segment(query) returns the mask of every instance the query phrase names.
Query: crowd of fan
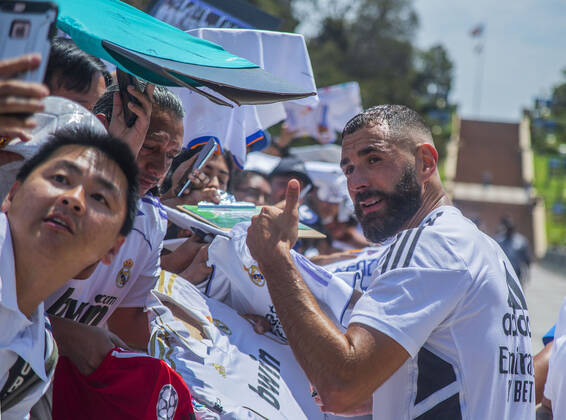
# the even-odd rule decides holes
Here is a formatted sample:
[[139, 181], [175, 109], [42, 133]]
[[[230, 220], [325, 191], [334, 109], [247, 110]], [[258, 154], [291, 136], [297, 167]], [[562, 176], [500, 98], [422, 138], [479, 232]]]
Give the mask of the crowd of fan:
[[[341, 166], [349, 184], [315, 186], [302, 161], [287, 154], [270, 173], [236, 169], [229, 151], [219, 149], [200, 171], [192, 168], [201, 146], [183, 148], [185, 112], [179, 98], [167, 88], [149, 85], [144, 93], [129, 89], [141, 105], [128, 104], [137, 117], [134, 126], [126, 126], [117, 86], [102, 61], [81, 51], [70, 40], [58, 39], [53, 43], [44, 85], [17, 81], [15, 75], [38, 66], [39, 58], [26, 56], [0, 62], [0, 171], [4, 183], [0, 240], [0, 322], [3, 332], [0, 341], [0, 404], [5, 418], [63, 418], [78, 409], [121, 413], [122, 418], [154, 417], [157, 409], [140, 403], [140, 411], [125, 413], [110, 396], [93, 399], [81, 408], [68, 397], [80, 387], [76, 384], [101, 370], [111, 354], [120, 357], [120, 348], [146, 353], [152, 337], [146, 302], [165, 271], [187, 280], [207, 295], [214, 266], [208, 262], [210, 242], [201, 235], [167, 221], [166, 213], [180, 204], [221, 203], [231, 198], [269, 207], [252, 221], [246, 243], [267, 285], [290, 347], [312, 386], [312, 397], [325, 412], [381, 418], [491, 418], [530, 419], [542, 397], [551, 347], [533, 359], [530, 346], [528, 327], [528, 313], [517, 277], [498, 247], [449, 205], [436, 171], [436, 152], [417, 115], [404, 107], [390, 106], [367, 111], [354, 118], [345, 129]], [[361, 271], [351, 322], [342, 329], [324, 317], [293, 266], [285, 257], [299, 253], [332, 272]], [[414, 394], [394, 382], [412, 369], [421, 381], [428, 369], [439, 384], [429, 395], [421, 395], [414, 376], [410, 381]], [[173, 412], [157, 418], [208, 418], [194, 409], [200, 402], [177, 389], [178, 398], [189, 400], [175, 404]], [[363, 143], [370, 128], [375, 133], [394, 131], [395, 143]], [[327, 235], [325, 239], [297, 238], [297, 220]], [[130, 378], [118, 391], [128, 390], [144, 399], [133, 373], [141, 364], [119, 374]], [[467, 246], [453, 239], [451, 229], [465, 229], [460, 235], [470, 242], [470, 260], [454, 254]], [[258, 332], [274, 331], [274, 322], [256, 315], [254, 329]], [[501, 317], [509, 313], [509, 334], [501, 334]], [[167, 365], [140, 367], [151, 375]], [[474, 333], [493, 339], [483, 348]], [[382, 203], [386, 203], [385, 220], [376, 221]], [[409, 303], [436, 294], [415, 309]], [[167, 249], [163, 242], [182, 239], [176, 247]], [[60, 115], [65, 108], [76, 117], [67, 121]], [[73, 102], [44, 100], [50, 94]], [[389, 161], [382, 156], [393, 151], [401, 150]], [[445, 378], [447, 359], [454, 367]], [[61, 358], [53, 383], [56, 357]], [[191, 187], [178, 194], [188, 179]], [[34, 150], [33, 157], [17, 150]], [[93, 386], [88, 393], [105, 392]], [[43, 126], [54, 128], [46, 135]]]

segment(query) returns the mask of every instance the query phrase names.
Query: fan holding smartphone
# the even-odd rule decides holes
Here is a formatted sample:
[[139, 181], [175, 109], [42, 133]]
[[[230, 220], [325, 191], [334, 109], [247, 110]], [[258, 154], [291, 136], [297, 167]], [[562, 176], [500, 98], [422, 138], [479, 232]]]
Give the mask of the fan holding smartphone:
[[1, 1], [0, 6], [0, 149], [7, 145], [12, 139], [19, 138], [24, 141], [30, 140], [27, 130], [32, 129], [35, 125], [31, 114], [44, 110], [40, 100], [49, 94], [47, 87], [42, 84], [52, 39], [56, 31], [55, 22], [57, 15], [57, 6], [50, 2], [36, 1]]
[[204, 145], [197, 148], [184, 150], [173, 162], [169, 173], [162, 184], [162, 202], [171, 207], [182, 204], [196, 204], [200, 201], [207, 201], [216, 203], [220, 202], [222, 192], [228, 190], [228, 184], [230, 180], [231, 166], [231, 157], [224, 152], [218, 154], [219, 148], [214, 138], [203, 138]]
[[112, 114], [108, 129], [109, 133], [115, 137], [119, 138], [129, 144], [135, 157], [137, 156], [146, 137], [151, 118], [153, 97], [155, 85], [145, 82], [117, 68], [116, 73], [118, 81], [118, 86], [113, 99]]
[[198, 176], [205, 174], [200, 174], [200, 171], [211, 157], [217, 148], [216, 143], [213, 138], [210, 138], [199, 153], [193, 166], [190, 170], [191, 173], [189, 175], [189, 170], [184, 174], [183, 179], [187, 178], [182, 185], [177, 193], [177, 197], [181, 197], [186, 190], [190, 186], [191, 181], [195, 182], [197, 180], [203, 183], [206, 179]]

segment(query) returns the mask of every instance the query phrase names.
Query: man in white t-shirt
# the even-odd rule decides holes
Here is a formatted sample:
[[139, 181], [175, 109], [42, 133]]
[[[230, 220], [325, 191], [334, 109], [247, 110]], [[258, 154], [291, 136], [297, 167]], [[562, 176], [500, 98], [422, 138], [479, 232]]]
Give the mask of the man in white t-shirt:
[[2, 206], [0, 217], [0, 333], [0, 416], [5, 419], [23, 419], [47, 388], [57, 360], [57, 348], [54, 344], [44, 312], [43, 300], [80, 270], [96, 261], [110, 263], [132, 227], [135, 211], [137, 180], [137, 170], [128, 146], [110, 136], [83, 128], [57, 131], [38, 153], [24, 164]]
[[[83, 374], [88, 374], [98, 366], [110, 349], [117, 345], [123, 346], [122, 340], [131, 348], [142, 349], [146, 347], [149, 336], [147, 315], [144, 311], [144, 302], [159, 276], [162, 242], [166, 229], [166, 215], [158, 199], [148, 192], [160, 183], [167, 172], [174, 157], [181, 151], [183, 134], [183, 111], [181, 102], [172, 92], [162, 87], [147, 90], [145, 95], [133, 91], [144, 107], [133, 107], [138, 116], [136, 123], [129, 129], [124, 125], [119, 97], [111, 86], [94, 107], [94, 111], [110, 131], [125, 138], [134, 153], [139, 172], [139, 202], [133, 228], [111, 266], [93, 264], [50, 296], [45, 303], [53, 325], [53, 332], [62, 353], [69, 357]], [[153, 103], [147, 98], [151, 93], [153, 97]]]
[[537, 419], [561, 419], [566, 417], [566, 377], [565, 373], [566, 361], [566, 299], [561, 307], [556, 325], [546, 380], [544, 387], [544, 398], [541, 406], [537, 411]]
[[373, 419], [534, 419], [534, 387], [528, 310], [521, 288], [507, 258], [495, 242], [481, 232], [451, 204], [443, 189], [437, 169], [438, 155], [429, 129], [417, 113], [403, 106], [385, 105], [368, 109], [348, 122], [343, 133], [341, 166], [348, 182], [348, 189], [366, 237], [375, 244], [388, 241], [372, 282], [353, 308], [348, 329], [344, 334], [323, 314], [295, 267], [289, 253], [297, 237], [297, 208], [299, 186], [296, 180], [289, 181], [284, 211], [269, 206], [253, 219], [248, 231], [247, 244], [266, 281], [281, 323], [296, 357], [316, 391], [323, 411], [346, 413], [372, 407]]

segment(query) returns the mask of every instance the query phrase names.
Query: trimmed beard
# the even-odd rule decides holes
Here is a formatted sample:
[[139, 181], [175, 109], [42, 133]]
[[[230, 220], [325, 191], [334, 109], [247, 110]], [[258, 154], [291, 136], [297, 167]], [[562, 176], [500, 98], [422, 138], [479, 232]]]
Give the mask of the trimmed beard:
[[[405, 168], [401, 177], [391, 194], [383, 191], [374, 189], [361, 192], [355, 195], [355, 213], [362, 227], [365, 237], [372, 242], [377, 243], [381, 242], [400, 231], [402, 227], [418, 210], [421, 206], [422, 202], [420, 185], [417, 182], [414, 166], [408, 164]], [[374, 197], [385, 201], [385, 206], [380, 210], [372, 213], [364, 214], [361, 208], [360, 202]]]

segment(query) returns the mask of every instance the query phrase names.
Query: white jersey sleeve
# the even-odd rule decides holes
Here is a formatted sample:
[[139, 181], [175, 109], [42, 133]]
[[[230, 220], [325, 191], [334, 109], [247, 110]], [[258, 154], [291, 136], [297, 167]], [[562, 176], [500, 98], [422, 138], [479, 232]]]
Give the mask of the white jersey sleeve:
[[565, 298], [560, 310], [556, 327], [554, 340], [550, 359], [548, 372], [544, 390], [544, 396], [551, 401], [552, 405], [553, 417], [558, 420], [566, 417], [566, 376], [564, 373], [566, 369], [566, 300]]
[[[465, 270], [455, 272], [448, 270], [431, 269], [425, 270], [404, 269], [397, 272], [391, 272], [380, 277], [379, 281], [364, 294], [357, 303], [350, 319], [350, 323], [362, 323], [378, 330], [393, 338], [406, 349], [410, 355], [414, 357], [433, 331], [454, 309], [462, 297], [465, 290], [470, 282], [469, 276]], [[422, 278], [426, 278], [426, 284], [423, 284]]]

